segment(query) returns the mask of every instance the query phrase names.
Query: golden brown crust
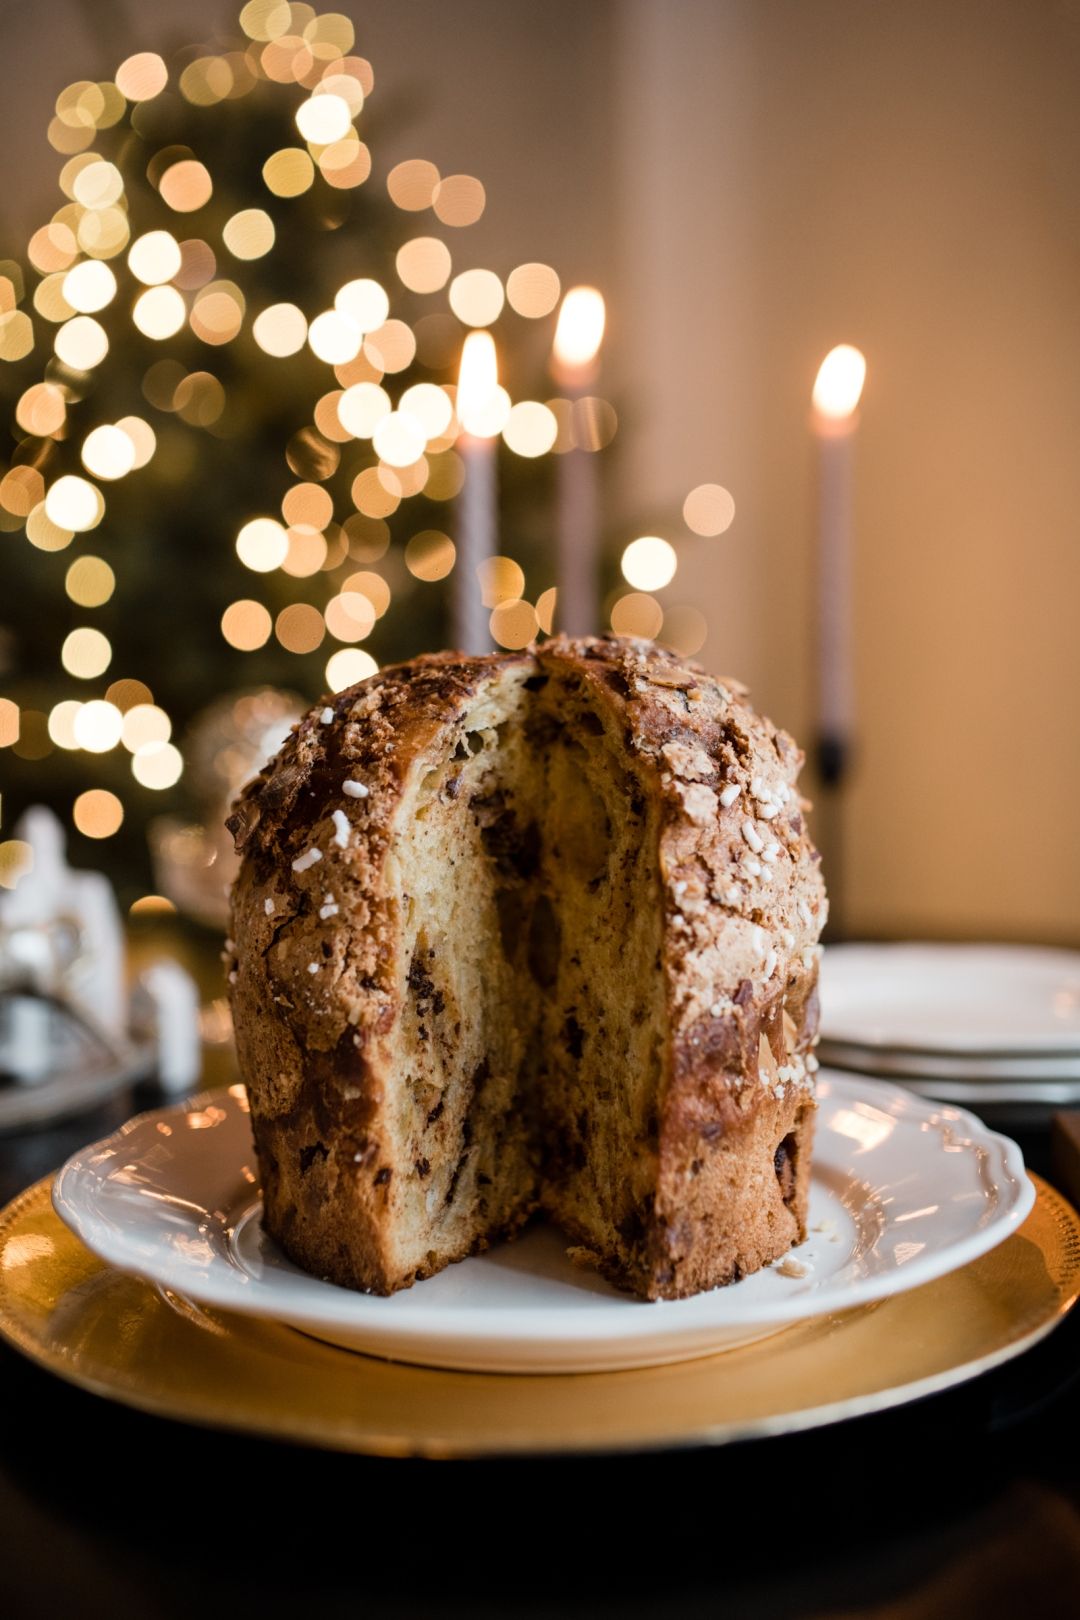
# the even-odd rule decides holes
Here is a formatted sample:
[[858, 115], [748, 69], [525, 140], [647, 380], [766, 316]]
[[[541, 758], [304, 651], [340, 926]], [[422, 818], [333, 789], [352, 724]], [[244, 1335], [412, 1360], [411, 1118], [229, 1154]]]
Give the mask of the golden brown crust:
[[[521, 664], [575, 683], [587, 701], [618, 723], [624, 743], [660, 804], [659, 858], [669, 1036], [659, 1105], [655, 1185], [621, 1251], [598, 1257], [610, 1276], [648, 1297], [675, 1297], [709, 1288], [775, 1258], [805, 1233], [812, 1114], [818, 937], [825, 918], [824, 889], [795, 784], [803, 757], [791, 738], [751, 709], [738, 682], [720, 681], [652, 644], [624, 638], [557, 639], [524, 654], [476, 660], [442, 653], [390, 668], [312, 709], [229, 818], [244, 862], [233, 895], [233, 1005], [241, 1070], [249, 1089], [269, 1227], [300, 1264], [355, 1286], [386, 1292], [414, 1280], [396, 1268], [393, 1252], [393, 1164], [384, 1117], [394, 1079], [385, 1062], [386, 1038], [400, 1010], [400, 928], [388, 864], [408, 773], [427, 757], [437, 759], [449, 733], [494, 671]], [[547, 1202], [568, 1226], [556, 1193]]]
[[[805, 1236], [813, 1110], [812, 1049], [817, 1030], [818, 938], [826, 916], [824, 885], [795, 784], [804, 758], [793, 739], [751, 708], [740, 682], [718, 679], [652, 643], [614, 637], [548, 641], [537, 652], [541, 665], [573, 669], [594, 700], [615, 701], [625, 722], [626, 747], [653, 767], [661, 808], [659, 859], [664, 898], [664, 974], [667, 987], [670, 1040], [661, 1106], [656, 1197], [641, 1213], [634, 1260], [616, 1254], [600, 1257], [609, 1276], [652, 1297], [678, 1297], [720, 1284], [764, 1264]], [[790, 1136], [788, 1156], [797, 1169], [787, 1199], [778, 1196], [773, 1158]]]

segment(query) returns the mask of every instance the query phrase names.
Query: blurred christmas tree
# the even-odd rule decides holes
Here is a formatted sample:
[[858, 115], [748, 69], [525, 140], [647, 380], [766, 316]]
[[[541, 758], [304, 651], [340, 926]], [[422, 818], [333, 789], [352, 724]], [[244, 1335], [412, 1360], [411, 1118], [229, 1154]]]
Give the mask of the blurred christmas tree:
[[[5, 828], [27, 802], [46, 801], [96, 843], [75, 842], [76, 859], [106, 865], [128, 893], [147, 886], [146, 820], [185, 797], [184, 727], [219, 695], [265, 682], [310, 696], [351, 683], [384, 662], [446, 641], [446, 577], [454, 565], [452, 504], [463, 480], [452, 384], [466, 331], [493, 325], [504, 347], [514, 344], [513, 320], [548, 317], [559, 299], [559, 276], [545, 264], [519, 265], [504, 281], [484, 268], [453, 275], [459, 233], [483, 212], [484, 186], [419, 159], [399, 164], [376, 186], [368, 143], [373, 69], [355, 50], [351, 21], [282, 0], [251, 0], [239, 17], [245, 37], [213, 51], [189, 49], [170, 65], [153, 53], [128, 57], [110, 82], [80, 81], [60, 94], [48, 137], [64, 156], [61, 206], [30, 240], [28, 262], [0, 261], [0, 397], [12, 422], [12, 449], [0, 466], [0, 529], [6, 530], [0, 640], [0, 733]], [[504, 639], [516, 645], [550, 624], [553, 572], [546, 531], [548, 452], [574, 442], [569, 402], [508, 402], [502, 447], [501, 514], [515, 557], [494, 560], [485, 583], [487, 605], [515, 601]], [[600, 448], [615, 430], [611, 409], [588, 401], [588, 448]]]

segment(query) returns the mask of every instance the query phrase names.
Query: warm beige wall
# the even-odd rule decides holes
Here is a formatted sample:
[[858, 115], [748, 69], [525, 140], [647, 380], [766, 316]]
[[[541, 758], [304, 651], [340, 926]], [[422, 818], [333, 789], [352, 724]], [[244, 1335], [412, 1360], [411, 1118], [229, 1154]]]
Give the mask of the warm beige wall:
[[805, 736], [810, 718], [813, 461], [805, 417], [816, 363], [836, 341], [857, 342], [870, 359], [858, 464], [857, 662], [863, 752], [851, 802], [851, 923], [866, 931], [1080, 938], [1080, 841], [1071, 824], [1080, 776], [1080, 6], [1013, 0], [904, 0], [885, 6], [858, 0], [632, 0], [620, 6], [621, 389], [636, 404], [622, 441], [620, 493], [626, 523], [677, 513], [684, 492], [706, 478], [727, 483], [739, 504], [735, 527], [720, 541], [685, 540], [681, 573], [667, 596], [711, 604], [706, 661], [746, 673], [763, 705]]

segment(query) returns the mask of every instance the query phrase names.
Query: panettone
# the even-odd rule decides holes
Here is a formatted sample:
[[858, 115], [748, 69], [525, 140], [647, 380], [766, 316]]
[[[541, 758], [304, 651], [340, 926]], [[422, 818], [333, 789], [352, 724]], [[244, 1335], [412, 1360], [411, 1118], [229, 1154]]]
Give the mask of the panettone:
[[744, 690], [644, 641], [555, 638], [528, 652], [482, 658], [440, 653], [387, 669], [311, 710], [230, 817], [243, 864], [233, 892], [233, 1006], [239, 1062], [248, 1091], [269, 1232], [298, 1264], [341, 1285], [389, 1294], [513, 1232], [540, 1209], [615, 1283], [646, 1298], [678, 1298], [728, 1282], [779, 1257], [804, 1236], [814, 1105], [817, 939], [826, 914], [823, 886], [795, 783], [802, 757], [793, 740], [751, 709]]

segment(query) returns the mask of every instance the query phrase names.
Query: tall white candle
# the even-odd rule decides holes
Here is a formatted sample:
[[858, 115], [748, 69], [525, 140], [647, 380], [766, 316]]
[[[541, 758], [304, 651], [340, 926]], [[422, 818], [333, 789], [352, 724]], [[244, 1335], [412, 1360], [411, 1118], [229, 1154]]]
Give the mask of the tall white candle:
[[478, 572], [483, 562], [497, 552], [497, 475], [496, 442], [505, 394], [498, 384], [497, 356], [491, 333], [478, 329], [468, 334], [462, 350], [456, 408], [463, 429], [456, 446], [464, 464], [464, 482], [458, 502], [457, 553], [452, 582], [452, 639], [456, 649], [473, 654], [487, 653], [491, 647], [488, 610], [484, 605]]
[[866, 362], [859, 349], [842, 344], [828, 353], [818, 372], [813, 391], [813, 422], [819, 446], [817, 713], [817, 742], [821, 774], [827, 783], [836, 783], [843, 776], [849, 757], [855, 718], [855, 693], [853, 651], [853, 491], [855, 438], [858, 424], [857, 408], [866, 376]]
[[[557, 587], [555, 614], [556, 628], [574, 636], [595, 633], [598, 615], [598, 512], [597, 463], [594, 455], [576, 446], [560, 455], [557, 462]], [[576, 403], [597, 380], [599, 351], [603, 336], [606, 315], [603, 297], [595, 288], [580, 286], [569, 289], [561, 306], [553, 347], [552, 374], [571, 401]]]

